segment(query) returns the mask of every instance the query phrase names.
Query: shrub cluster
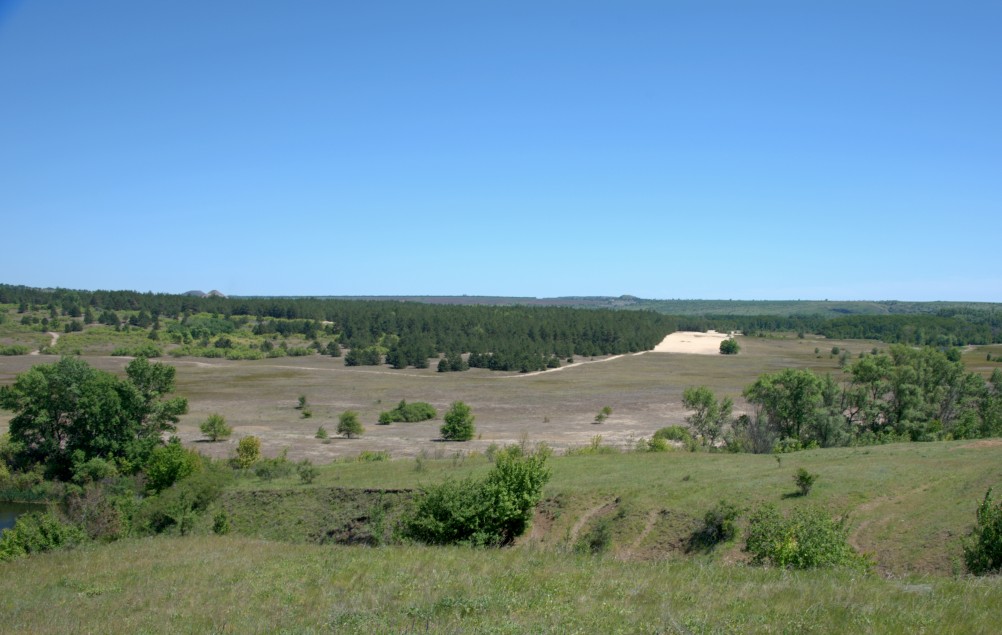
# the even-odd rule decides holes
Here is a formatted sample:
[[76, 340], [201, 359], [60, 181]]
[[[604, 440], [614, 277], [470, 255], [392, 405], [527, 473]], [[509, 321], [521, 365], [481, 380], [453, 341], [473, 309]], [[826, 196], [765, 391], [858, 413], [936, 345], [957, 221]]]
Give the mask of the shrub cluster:
[[451, 544], [460, 543], [478, 546], [499, 546], [508, 544], [524, 532], [530, 522], [533, 510], [541, 498], [543, 487], [550, 477], [550, 470], [545, 463], [551, 452], [544, 445], [531, 452], [525, 452], [518, 446], [510, 446], [496, 453], [494, 466], [484, 479], [448, 480], [438, 485], [424, 489], [417, 502], [414, 512], [405, 522], [404, 533], [412, 539], [431, 544]]
[[745, 549], [752, 554], [753, 562], [760, 564], [767, 563], [786, 568], [800, 569], [841, 566], [867, 570], [870, 566], [869, 559], [856, 553], [847, 542], [848, 529], [846, 519], [835, 519], [822, 509], [812, 506], [797, 507], [788, 518], [781, 515], [774, 505], [768, 504], [758, 509], [751, 515]]
[[0, 540], [0, 562], [7, 561], [34, 553], [38, 553], [77, 544], [86, 540], [87, 536], [78, 526], [63, 522], [51, 512], [40, 513], [35, 512], [21, 515], [14, 527], [4, 532]]
[[1002, 571], [1002, 504], [993, 500], [990, 488], [976, 511], [977, 524], [972, 533], [970, 540], [964, 547], [965, 562], [969, 571], [976, 575], [980, 575]]
[[417, 422], [434, 419], [437, 415], [437, 411], [429, 404], [425, 402], [418, 402], [408, 403], [402, 399], [397, 406], [391, 410], [380, 413], [379, 418], [379, 423], [384, 425], [396, 422]]

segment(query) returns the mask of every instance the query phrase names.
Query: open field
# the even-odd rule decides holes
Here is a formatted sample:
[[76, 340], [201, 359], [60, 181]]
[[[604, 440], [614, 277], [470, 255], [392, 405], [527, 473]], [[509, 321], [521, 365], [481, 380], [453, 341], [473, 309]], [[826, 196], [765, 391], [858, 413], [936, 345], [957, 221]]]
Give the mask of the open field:
[[128, 633], [561, 633], [995, 633], [1002, 588], [999, 579], [916, 578], [898, 581], [840, 571], [794, 572], [763, 568], [714, 566], [699, 561], [639, 563], [545, 551], [410, 547], [365, 548], [283, 544], [240, 537], [201, 537], [140, 539], [52, 554], [2, 565], [0, 607], [5, 631], [41, 634], [75, 632]]
[[[834, 345], [855, 354], [885, 345], [868, 341], [836, 341], [808, 338], [739, 338], [741, 353], [735, 356], [651, 352], [607, 358], [576, 358], [576, 365], [542, 373], [517, 374], [474, 369], [460, 373], [437, 373], [434, 368], [395, 370], [385, 367], [345, 367], [342, 358], [319, 356], [242, 361], [166, 357], [156, 361], [177, 366], [177, 394], [187, 397], [191, 408], [179, 426], [179, 437], [208, 455], [220, 457], [231, 454], [240, 436], [259, 435], [266, 455], [273, 456], [287, 448], [289, 459], [309, 458], [320, 464], [365, 450], [382, 450], [398, 457], [428, 453], [484, 451], [490, 444], [516, 443], [524, 434], [532, 441], [544, 441], [559, 450], [587, 445], [595, 435], [602, 435], [603, 444], [627, 448], [664, 426], [684, 423], [681, 393], [689, 386], [706, 385], [721, 395], [734, 396], [739, 413], [744, 406], [740, 392], [760, 374], [793, 367], [840, 374], [838, 359], [829, 353]], [[396, 405], [401, 399], [430, 402], [442, 414], [452, 401], [461, 400], [473, 407], [479, 437], [468, 443], [453, 444], [438, 442], [441, 419], [420, 423], [376, 425], [379, 413]], [[321, 424], [333, 435], [341, 411], [357, 410], [367, 431], [360, 439], [334, 439], [326, 445], [313, 437]], [[202, 443], [198, 425], [211, 413], [221, 413], [235, 429], [230, 442]], [[34, 364], [56, 362], [57, 356], [0, 357], [0, 383], [5, 383]], [[121, 372], [130, 359], [120, 357], [84, 356], [94, 367]], [[305, 420], [295, 407], [299, 395], [307, 395], [314, 416]], [[594, 424], [595, 415], [606, 405], [614, 412], [602, 425]], [[0, 413], [0, 426], [4, 426], [11, 413]], [[61, 337], [61, 345], [74, 333]]]

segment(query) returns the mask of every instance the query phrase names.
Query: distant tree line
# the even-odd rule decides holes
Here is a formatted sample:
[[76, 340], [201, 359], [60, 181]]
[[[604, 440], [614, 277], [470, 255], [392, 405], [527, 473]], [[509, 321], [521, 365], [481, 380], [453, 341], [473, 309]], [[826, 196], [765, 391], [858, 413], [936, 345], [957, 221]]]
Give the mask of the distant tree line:
[[[341, 347], [366, 349], [375, 346], [393, 367], [419, 366], [440, 352], [480, 353], [483, 367], [506, 369], [541, 369], [572, 355], [593, 356], [649, 350], [667, 334], [679, 330], [740, 331], [748, 335], [777, 331], [812, 333], [835, 339], [875, 339], [890, 343], [944, 347], [1002, 342], [1002, 310], [951, 306], [932, 313], [892, 313], [884, 315], [705, 315], [672, 316], [645, 310], [580, 309], [552, 306], [450, 305], [380, 300], [348, 300], [305, 298], [226, 298], [126, 291], [90, 291], [36, 288], [0, 284], [0, 303], [16, 304], [19, 312], [48, 308], [52, 320], [60, 314], [115, 326], [120, 324], [157, 329], [162, 317], [175, 319], [167, 328], [167, 335], [180, 344], [219, 335], [252, 321], [255, 335], [301, 335], [312, 340], [324, 335], [335, 338]], [[115, 312], [131, 312], [127, 320]]]
[[[537, 370], [558, 366], [561, 358], [617, 354], [649, 350], [678, 327], [675, 318], [653, 312], [530, 306], [433, 305], [413, 302], [264, 298], [236, 299], [122, 292], [52, 290], [47, 291], [0, 284], [0, 301], [24, 306], [26, 311], [50, 306], [53, 312], [98, 313], [102, 323], [116, 326], [125, 321], [141, 328], [158, 326], [162, 317], [173, 319], [163, 328], [165, 338], [182, 345], [201, 340], [203, 347], [209, 346], [208, 338], [217, 338], [252, 322], [253, 333], [260, 336], [301, 334], [308, 339], [326, 337], [349, 350], [344, 359], [347, 365], [389, 364], [395, 368], [426, 367], [429, 359], [444, 353], [452, 356], [447, 370], [463, 370], [469, 366], [503, 370]], [[472, 354], [468, 364], [458, 357], [463, 352]], [[115, 311], [131, 312], [127, 321]]]

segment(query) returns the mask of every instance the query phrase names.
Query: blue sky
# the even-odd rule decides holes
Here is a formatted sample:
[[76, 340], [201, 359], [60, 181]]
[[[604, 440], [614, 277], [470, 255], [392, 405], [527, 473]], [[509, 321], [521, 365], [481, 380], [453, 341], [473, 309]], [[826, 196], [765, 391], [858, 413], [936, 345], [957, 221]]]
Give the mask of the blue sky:
[[339, 1], [0, 1], [0, 282], [73, 288], [315, 295], [446, 294], [541, 296], [631, 294], [648, 298], [1002, 300], [1002, 40], [1002, 2], [804, 1], [343, 2]]

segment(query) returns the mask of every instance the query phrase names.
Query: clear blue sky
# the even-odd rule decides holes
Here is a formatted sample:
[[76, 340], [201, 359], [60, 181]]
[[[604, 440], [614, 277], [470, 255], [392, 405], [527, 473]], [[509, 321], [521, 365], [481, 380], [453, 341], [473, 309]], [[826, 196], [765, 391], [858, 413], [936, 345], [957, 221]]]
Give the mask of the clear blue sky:
[[632, 294], [648, 298], [1002, 300], [1002, 3], [957, 1], [737, 0], [427, 2], [55, 0], [0, 2], [0, 283], [173, 292], [216, 289], [231, 294], [475, 294], [531, 296]]

